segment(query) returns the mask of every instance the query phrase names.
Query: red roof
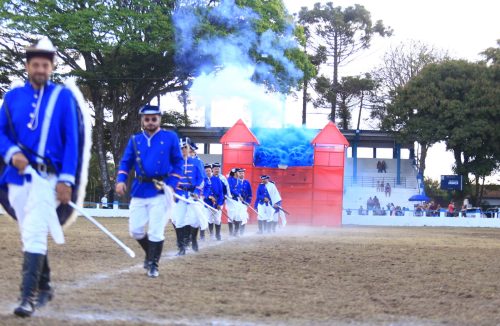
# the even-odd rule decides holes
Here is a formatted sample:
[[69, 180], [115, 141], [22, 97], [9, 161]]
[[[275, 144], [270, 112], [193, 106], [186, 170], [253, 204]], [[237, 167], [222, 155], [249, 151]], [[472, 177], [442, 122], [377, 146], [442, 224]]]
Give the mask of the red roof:
[[327, 125], [318, 133], [311, 143], [314, 144], [327, 144], [340, 145], [349, 146], [349, 142], [347, 140], [337, 127], [333, 122], [329, 121]]
[[229, 129], [220, 140], [221, 143], [228, 143], [232, 142], [237, 143], [252, 143], [259, 144], [258, 140], [241, 119], [239, 119], [234, 126]]

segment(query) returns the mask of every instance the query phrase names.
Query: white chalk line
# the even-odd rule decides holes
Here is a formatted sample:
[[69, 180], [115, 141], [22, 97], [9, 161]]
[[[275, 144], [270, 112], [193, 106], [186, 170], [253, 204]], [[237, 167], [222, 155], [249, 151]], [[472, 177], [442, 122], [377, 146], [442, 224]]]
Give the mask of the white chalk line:
[[[61, 284], [54, 289], [65, 291], [65, 290], [84, 289], [90, 286], [117, 276], [134, 272], [138, 270], [144, 270], [142, 263], [122, 269], [93, 275], [76, 282], [71, 282], [71, 284]], [[216, 241], [212, 240], [208, 241], [197, 241], [201, 250], [221, 245], [230, 242], [251, 237], [254, 235], [249, 234], [238, 237], [231, 237], [226, 240]], [[192, 250], [187, 250], [185, 256], [178, 256], [176, 251], [169, 251], [162, 254], [159, 264], [160, 266], [168, 261], [171, 261], [177, 259], [181, 259], [186, 256], [198, 254]]]

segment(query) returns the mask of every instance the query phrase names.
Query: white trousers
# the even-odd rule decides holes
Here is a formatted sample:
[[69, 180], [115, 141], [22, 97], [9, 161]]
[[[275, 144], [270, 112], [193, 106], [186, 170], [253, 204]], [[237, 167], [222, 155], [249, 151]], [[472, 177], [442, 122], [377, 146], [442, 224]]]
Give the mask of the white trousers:
[[247, 206], [242, 203], [238, 200], [228, 199], [226, 202], [226, 207], [228, 215], [228, 216], [231, 220], [232, 221], [238, 221], [242, 222], [243, 225], [247, 223], [249, 217], [247, 209]]
[[146, 225], [148, 225], [148, 229], [147, 233], [149, 240], [156, 242], [163, 241], [165, 238], [164, 234], [166, 225], [168, 220], [167, 211], [167, 204], [163, 194], [158, 194], [157, 196], [149, 198], [143, 198], [133, 197], [130, 203], [130, 207], [129, 230], [130, 234], [134, 239], [139, 240], [145, 237], [146, 233]]
[[208, 218], [208, 222], [212, 224], [220, 225], [221, 223], [222, 212], [221, 210], [217, 210], [217, 212], [215, 212], [207, 208], [204, 208], [207, 210]]
[[208, 216], [205, 207], [199, 202], [192, 204], [179, 200], [175, 205], [172, 213], [173, 217], [173, 221], [176, 228], [181, 228], [188, 225], [195, 228], [199, 227], [203, 230], [208, 228]]
[[[34, 209], [33, 205], [29, 205], [28, 200], [30, 193], [32, 190], [32, 184], [24, 181], [24, 185], [8, 184], [8, 193], [9, 201], [16, 214], [19, 229], [21, 234], [21, 238], [23, 246], [23, 251], [31, 253], [46, 255], [47, 253], [47, 247], [49, 230], [49, 226], [45, 217], [46, 213], [44, 210]], [[54, 193], [54, 209], [59, 205], [59, 203], [56, 198], [55, 189], [57, 182], [57, 177], [53, 175], [49, 175], [47, 178]]]
[[259, 214], [258, 216], [258, 220], [268, 221], [272, 221], [273, 219], [274, 208], [270, 205], [260, 204], [259, 203], [257, 209]]

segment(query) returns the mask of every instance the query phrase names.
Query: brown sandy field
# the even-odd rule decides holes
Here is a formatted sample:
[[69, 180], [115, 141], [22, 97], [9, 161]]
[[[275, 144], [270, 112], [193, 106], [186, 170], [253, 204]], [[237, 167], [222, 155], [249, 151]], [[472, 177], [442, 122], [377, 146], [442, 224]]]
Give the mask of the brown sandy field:
[[130, 258], [104, 234], [82, 218], [66, 231], [66, 245], [50, 244], [50, 258], [56, 295], [52, 302], [29, 319], [20, 319], [12, 314], [18, 295], [22, 254], [16, 224], [2, 216], [0, 220], [0, 325], [402, 325], [500, 325], [500, 229], [367, 227], [321, 228], [288, 226], [274, 235], [256, 235], [254, 224], [249, 226], [246, 237], [228, 240], [226, 226], [223, 227], [224, 242], [206, 241], [198, 254], [191, 252], [185, 257], [175, 257], [173, 229], [168, 227], [166, 246], [160, 266], [160, 278], [148, 279], [142, 267], [143, 251], [128, 235], [127, 220], [123, 218], [99, 219], [102, 223], [139, 254], [135, 259]]

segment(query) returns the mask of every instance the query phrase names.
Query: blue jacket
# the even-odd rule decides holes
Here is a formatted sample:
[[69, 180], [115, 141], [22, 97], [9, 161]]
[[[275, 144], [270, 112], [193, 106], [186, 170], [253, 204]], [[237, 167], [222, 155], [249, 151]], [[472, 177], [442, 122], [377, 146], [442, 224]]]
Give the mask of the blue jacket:
[[233, 198], [237, 198], [240, 197], [246, 202], [244, 203], [250, 204], [252, 200], [252, 191], [251, 186], [248, 180], [244, 180], [236, 179], [234, 186], [231, 188], [231, 192], [233, 196]]
[[[183, 160], [177, 135], [173, 132], [164, 130], [160, 130], [151, 137], [147, 136], [146, 132], [137, 133], [130, 138], [121, 160], [117, 177], [117, 182], [126, 182], [130, 171], [134, 166], [136, 177], [133, 182], [131, 192], [131, 197], [147, 198], [154, 197], [159, 193], [152, 181], [145, 181], [141, 182], [141, 178], [152, 178], [164, 180], [166, 184], [175, 189], [182, 173]], [[142, 169], [140, 167], [137, 160], [137, 155], [140, 158]], [[133, 138], [137, 147], [137, 153], [134, 147]]]
[[189, 157], [185, 160], [183, 159], [182, 171], [180, 180], [175, 191], [179, 195], [186, 197], [184, 198], [189, 198], [191, 192], [199, 196], [203, 189], [203, 182], [204, 180], [203, 175], [204, 169], [202, 169], [200, 164], [198, 164], [196, 158]]
[[[71, 91], [63, 86], [48, 82], [43, 89], [43, 93], [39, 90], [35, 90], [30, 83], [26, 82], [23, 87], [15, 88], [6, 93], [0, 114], [0, 154], [8, 165], [0, 179], [0, 184], [12, 183], [21, 185], [24, 181], [24, 176], [18, 174], [18, 170], [10, 164], [13, 155], [18, 152], [22, 152], [32, 164], [45, 162], [29, 151], [21, 150], [16, 141], [49, 160], [55, 169], [58, 176], [58, 180], [74, 184], [79, 162], [78, 146], [79, 142], [78, 129], [78, 115], [76, 102]], [[6, 105], [9, 110], [15, 135], [10, 128], [6, 113]], [[36, 111], [37, 105], [39, 109], [37, 116]], [[52, 106], [53, 112], [49, 112]], [[49, 104], [53, 101], [54, 105]]]
[[[204, 192], [205, 200], [204, 198], [205, 203], [206, 203], [212, 207], [217, 208], [217, 206], [222, 206], [224, 203], [224, 194], [223, 190], [224, 186], [221, 180], [217, 176], [213, 176], [205, 180]], [[216, 203], [214, 204], [212, 200], [209, 198], [210, 196], [215, 197]]]
[[[256, 196], [256, 198], [254, 206], [256, 209], [259, 204], [264, 205], [264, 204], [267, 205], [272, 204], [270, 196], [266, 186], [262, 183], [260, 183], [257, 189]], [[264, 198], [268, 198], [269, 202], [265, 203]]]

